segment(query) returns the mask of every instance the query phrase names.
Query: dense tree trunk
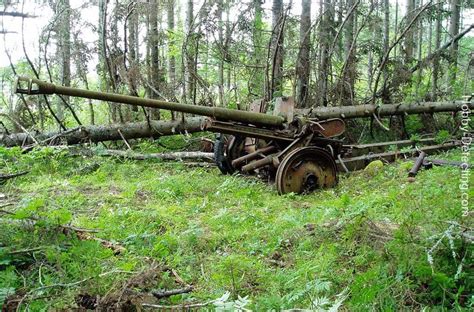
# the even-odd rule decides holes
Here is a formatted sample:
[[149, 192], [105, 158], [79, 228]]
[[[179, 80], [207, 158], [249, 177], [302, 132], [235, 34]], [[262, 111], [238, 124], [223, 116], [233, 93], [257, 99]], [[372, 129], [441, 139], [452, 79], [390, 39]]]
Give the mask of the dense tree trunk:
[[272, 38], [271, 60], [272, 66], [271, 84], [270, 93], [270, 98], [273, 98], [277, 96], [281, 96], [283, 91], [283, 53], [284, 31], [284, 25], [283, 2], [282, 0], [273, 0], [272, 9], [272, 31], [273, 29]]
[[224, 59], [225, 55], [224, 44], [224, 37], [223, 12], [223, 8], [224, 4], [223, 0], [218, 0], [217, 7], [218, 31], [218, 51], [217, 55], [218, 65], [218, 88], [219, 106], [225, 106], [224, 99]]
[[[460, 7], [461, 5], [460, 0], [450, 0], [451, 10], [451, 15], [449, 27], [449, 34], [451, 38], [455, 38], [459, 33], [460, 15]], [[449, 76], [450, 80], [449, 83], [451, 87], [455, 84], [456, 80], [457, 67], [458, 49], [458, 42], [456, 41], [451, 45], [450, 54], [450, 58], [451, 68], [449, 72]]]
[[138, 66], [139, 62], [139, 50], [137, 49], [138, 43], [138, 10], [136, 7], [130, 9], [133, 10], [129, 13], [128, 26], [128, 36], [127, 47], [126, 47], [129, 52], [128, 60], [129, 66], [127, 76], [128, 81], [129, 85], [129, 95], [138, 95], [137, 86], [138, 88], [139, 70]]
[[[138, 9], [138, 4], [134, 3], [127, 6], [127, 14], [124, 27], [124, 50], [123, 66], [125, 70], [126, 80], [128, 87], [128, 94], [132, 96], [138, 96], [138, 89], [140, 76], [139, 73], [139, 63], [138, 34], [138, 22], [139, 18]], [[133, 112], [138, 112], [138, 107], [131, 106], [124, 106], [125, 117], [124, 117], [127, 122], [134, 120], [136, 116], [133, 116]]]
[[[390, 35], [390, 4], [389, 0], [383, 0], [384, 23], [383, 36], [383, 54], [387, 53], [389, 49]], [[384, 81], [383, 85], [385, 86], [388, 76], [388, 72], [387, 67], [384, 67], [383, 72], [383, 77]]]
[[296, 93], [297, 105], [300, 107], [309, 107], [311, 104], [308, 100], [309, 91], [308, 93], [310, 70], [310, 40], [311, 32], [310, 34], [311, 26], [311, 0], [302, 0], [302, 12], [300, 26], [300, 47], [298, 57], [296, 63], [297, 67], [296, 71], [297, 75], [297, 86]]
[[[417, 37], [418, 35], [417, 50], [417, 62], [420, 63], [422, 59], [423, 45], [422, 46], [423, 40], [423, 19], [420, 19], [418, 23], [418, 32]], [[423, 67], [418, 70], [416, 84], [416, 96], [419, 97], [420, 87], [422, 80]], [[419, 0], [419, 7], [421, 8], [423, 5], [423, 0]]]
[[[435, 55], [433, 59], [432, 68], [432, 72], [431, 95], [431, 100], [437, 100], [439, 76], [440, 72], [440, 55]], [[442, 10], [443, 4], [436, 5], [436, 10], [435, 43], [435, 51], [439, 49], [441, 43], [442, 21]]]
[[265, 79], [263, 70], [265, 61], [265, 56], [263, 47], [265, 44], [263, 39], [264, 31], [265, 31], [263, 17], [262, 0], [253, 0], [254, 11], [255, 17], [253, 24], [252, 39], [253, 46], [252, 55], [252, 64], [254, 67], [250, 69], [251, 75], [248, 84], [249, 94], [252, 99], [258, 99], [264, 97], [264, 91]]
[[185, 101], [189, 104], [195, 104], [196, 84], [196, 60], [198, 51], [196, 49], [196, 40], [193, 28], [194, 28], [194, 16], [193, 11], [194, 9], [193, 0], [188, 0], [186, 10], [186, 44], [185, 48], [186, 56], [185, 54], [186, 64], [186, 79], [185, 77], [186, 88], [185, 86], [186, 92]]
[[[413, 27], [407, 31], [405, 35], [404, 42], [404, 60], [405, 64], [409, 64], [413, 61], [414, 53], [414, 32]], [[407, 26], [411, 21], [412, 21], [415, 15], [415, 0], [406, 0], [406, 9], [407, 9], [405, 21]]]
[[[398, 0], [395, 0], [395, 6], [394, 29], [394, 33], [397, 34], [398, 34], [398, 29], [399, 31], [398, 24], [398, 18], [399, 8], [399, 4]], [[394, 47], [394, 52], [393, 54], [396, 59], [398, 54], [399, 53], [397, 53], [399, 49], [397, 44], [397, 46]]]
[[176, 64], [175, 51], [174, 53], [175, 47], [175, 16], [174, 18], [175, 10], [175, 0], [168, 0], [167, 7], [167, 16], [168, 38], [168, 76], [169, 84], [173, 90], [176, 83]]
[[[339, 97], [341, 105], [343, 102], [347, 105], [352, 105], [355, 94], [354, 89], [356, 73], [356, 48], [357, 47], [353, 46], [354, 42], [355, 20], [356, 20], [356, 10], [350, 12], [350, 9], [354, 6], [355, 2], [354, 0], [346, 0], [346, 12], [351, 15], [348, 15], [344, 31], [345, 34], [344, 39], [345, 63], [347, 64], [343, 71], [340, 91]], [[371, 76], [371, 73], [368, 74]]]
[[[123, 53], [119, 47], [120, 36], [119, 35], [119, 20], [121, 20], [121, 9], [119, 1], [116, 0], [113, 8], [112, 15], [110, 19], [110, 51], [108, 63], [110, 79], [112, 86], [113, 92], [118, 92], [118, 89], [122, 82], [120, 72], [121, 62], [119, 61], [123, 59]], [[112, 103], [112, 118], [113, 122], [124, 122], [125, 120], [123, 115], [122, 104]]]
[[320, 55], [319, 78], [318, 76], [319, 84], [319, 91], [318, 93], [319, 101], [317, 101], [318, 105], [327, 106], [328, 104], [327, 98], [328, 88], [329, 62], [330, 64], [329, 55], [329, 48], [331, 36], [331, 24], [332, 18], [331, 11], [331, 0], [320, 0], [321, 15], [320, 30]]
[[[159, 50], [158, 35], [159, 37], [158, 28], [159, 0], [150, 0], [149, 18], [148, 33], [149, 55], [150, 58], [149, 63], [150, 65], [148, 79], [148, 83], [150, 84], [148, 96], [153, 99], [157, 99], [160, 97], [157, 93], [160, 89], [160, 75]], [[160, 120], [160, 114], [158, 109], [149, 108], [151, 118], [156, 120]]]
[[[61, 0], [59, 4], [59, 12], [56, 13], [61, 15], [59, 21], [58, 44], [58, 53], [61, 64], [60, 69], [60, 74], [61, 84], [65, 86], [71, 86], [71, 45], [70, 41], [71, 27], [71, 8], [68, 0]], [[57, 114], [59, 119], [63, 122], [65, 118], [64, 113], [64, 109], [62, 100], [58, 99], [57, 102]], [[64, 100], [69, 103], [69, 97], [63, 97]]]
[[106, 23], [105, 19], [106, 19], [106, 0], [99, 0], [98, 3], [99, 10], [98, 39], [98, 60], [99, 58], [98, 66], [99, 82], [99, 86], [105, 86], [106, 82], [106, 59], [105, 61], [106, 53], [106, 31], [105, 27]]

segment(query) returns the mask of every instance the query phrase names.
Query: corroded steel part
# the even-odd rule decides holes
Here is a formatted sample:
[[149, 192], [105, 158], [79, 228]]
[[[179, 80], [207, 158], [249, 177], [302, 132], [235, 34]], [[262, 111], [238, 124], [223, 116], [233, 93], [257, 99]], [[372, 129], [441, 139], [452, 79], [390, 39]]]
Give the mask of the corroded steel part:
[[142, 106], [181, 112], [211, 117], [217, 120], [228, 121], [232, 121], [276, 128], [282, 127], [286, 121], [284, 117], [280, 116], [272, 116], [267, 114], [244, 111], [215, 107], [192, 105], [151, 99], [147, 99], [131, 96], [118, 94], [93, 91], [57, 85], [39, 80], [22, 77], [18, 77], [16, 85], [16, 92], [23, 94], [57, 94], [120, 103], [138, 106]]
[[410, 170], [408, 174], [409, 177], [415, 177], [417, 174], [423, 163], [425, 158], [428, 155], [423, 151], [421, 151], [413, 166]]
[[294, 150], [284, 157], [279, 166], [276, 175], [275, 180], [277, 188], [279, 194], [294, 193], [298, 194], [311, 192], [317, 189], [333, 187], [337, 184], [337, 169], [335, 161], [331, 154], [322, 148], [314, 147], [303, 147]]

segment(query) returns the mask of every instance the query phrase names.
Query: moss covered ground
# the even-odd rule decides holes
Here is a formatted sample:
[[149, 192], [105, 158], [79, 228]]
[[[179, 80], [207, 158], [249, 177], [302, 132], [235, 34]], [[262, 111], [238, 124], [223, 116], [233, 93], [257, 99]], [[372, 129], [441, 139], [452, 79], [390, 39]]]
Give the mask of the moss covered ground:
[[[5, 304], [4, 308], [34, 311], [83, 307], [133, 309], [145, 302], [162, 305], [188, 304], [210, 302], [206, 309], [250, 309], [255, 311], [280, 310], [294, 308], [321, 310], [375, 311], [420, 310], [424, 308], [469, 310], [474, 306], [472, 246], [461, 234], [472, 228], [472, 219], [462, 216], [459, 182], [460, 169], [452, 167], [439, 167], [421, 171], [413, 183], [407, 182], [407, 164], [400, 162], [372, 172], [363, 171], [340, 177], [338, 187], [302, 196], [292, 195], [278, 196], [274, 188], [254, 177], [220, 175], [216, 168], [190, 167], [184, 164], [153, 161], [133, 161], [99, 157], [70, 157], [64, 152], [46, 148], [25, 154], [16, 149], [0, 149], [2, 172], [29, 170], [29, 174], [10, 180], [0, 187], [0, 304]], [[155, 290], [182, 288], [192, 284], [192, 292], [158, 300], [148, 295]], [[460, 158], [460, 152], [439, 154], [438, 158], [455, 160]], [[76, 228], [98, 230], [94, 232], [79, 232]], [[472, 186], [468, 191], [472, 199], [474, 195]]]

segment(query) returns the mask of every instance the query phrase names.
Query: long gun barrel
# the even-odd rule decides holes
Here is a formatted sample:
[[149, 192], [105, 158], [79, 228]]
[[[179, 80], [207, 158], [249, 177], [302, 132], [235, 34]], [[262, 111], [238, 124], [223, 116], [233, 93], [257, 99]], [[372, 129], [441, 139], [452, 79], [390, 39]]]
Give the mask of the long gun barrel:
[[36, 79], [19, 77], [15, 88], [17, 93], [33, 95], [36, 94], [55, 94], [99, 100], [125, 104], [169, 110], [211, 117], [217, 120], [224, 121], [232, 121], [275, 128], [279, 128], [283, 126], [286, 120], [281, 116], [275, 116], [259, 113], [216, 107], [201, 106], [184, 104], [153, 99], [148, 99], [120, 94], [100, 92], [57, 85]]

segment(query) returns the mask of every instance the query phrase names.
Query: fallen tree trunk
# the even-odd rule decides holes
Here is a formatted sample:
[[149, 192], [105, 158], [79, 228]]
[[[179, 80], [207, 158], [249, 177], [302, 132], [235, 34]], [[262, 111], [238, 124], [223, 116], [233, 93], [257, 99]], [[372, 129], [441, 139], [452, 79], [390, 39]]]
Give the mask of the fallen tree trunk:
[[196, 152], [181, 152], [159, 153], [154, 153], [144, 154], [130, 151], [118, 150], [106, 150], [104, 151], [100, 151], [100, 156], [116, 156], [130, 159], [139, 160], [155, 159], [166, 160], [201, 160], [214, 161], [214, 153]]
[[414, 114], [457, 111], [461, 111], [464, 104], [470, 110], [474, 109], [474, 105], [472, 102], [458, 101], [447, 101], [445, 102], [428, 102], [410, 103], [386, 104], [379, 106], [370, 104], [351, 106], [323, 107], [317, 107], [310, 112], [311, 116], [321, 119], [338, 118], [346, 119], [351, 118], [371, 117], [371, 116], [375, 115], [379, 117], [395, 115]]
[[391, 151], [379, 153], [364, 155], [353, 157], [340, 159], [336, 161], [337, 166], [339, 171], [342, 172], [355, 171], [364, 169], [369, 163], [375, 160], [383, 160], [387, 162], [393, 162], [399, 159], [411, 158], [414, 155], [419, 152], [422, 151], [426, 153], [436, 153], [442, 151], [446, 151], [452, 149], [457, 148], [461, 145], [462, 141], [454, 141], [441, 144], [437, 145], [425, 146], [418, 148], [413, 148], [408, 150], [396, 151]]
[[8, 147], [29, 145], [38, 142], [47, 145], [69, 144], [70, 145], [87, 142], [98, 142], [120, 140], [124, 138], [128, 139], [145, 138], [156, 138], [161, 136], [177, 134], [186, 132], [189, 133], [198, 132], [203, 130], [202, 125], [205, 119], [201, 117], [192, 117], [182, 121], [150, 121], [150, 125], [146, 122], [129, 123], [109, 125], [89, 126], [83, 126], [68, 130], [64, 132], [53, 132], [36, 134], [26, 133], [18, 133], [7, 135], [0, 135], [0, 144]]

